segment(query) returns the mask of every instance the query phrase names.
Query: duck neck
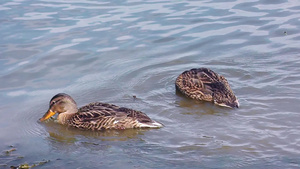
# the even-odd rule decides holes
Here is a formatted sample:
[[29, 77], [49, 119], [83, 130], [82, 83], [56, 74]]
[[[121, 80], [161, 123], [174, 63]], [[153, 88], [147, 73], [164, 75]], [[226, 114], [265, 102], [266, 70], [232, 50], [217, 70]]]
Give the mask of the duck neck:
[[68, 124], [68, 120], [70, 119], [76, 114], [77, 110], [74, 112], [75, 111], [71, 112], [69, 111], [62, 113], [60, 113], [57, 117], [57, 122], [64, 125], [67, 124]]

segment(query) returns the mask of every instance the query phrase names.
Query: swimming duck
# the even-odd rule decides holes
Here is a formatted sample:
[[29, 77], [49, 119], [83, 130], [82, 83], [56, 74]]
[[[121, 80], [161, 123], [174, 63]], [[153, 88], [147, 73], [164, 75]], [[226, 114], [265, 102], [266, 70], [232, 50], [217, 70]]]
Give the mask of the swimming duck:
[[53, 97], [50, 101], [48, 110], [45, 114], [40, 120], [41, 122], [46, 120], [57, 113], [58, 115], [56, 121], [61, 124], [66, 125], [77, 128], [94, 130], [113, 129], [141, 128], [159, 128], [163, 126], [162, 124], [150, 119], [147, 115], [142, 112], [110, 104], [98, 102], [88, 104], [78, 109], [76, 103], [71, 96], [64, 93], [59, 93]]
[[237, 98], [231, 89], [225, 77], [219, 75], [213, 71], [207, 68], [199, 68], [197, 69], [192, 69], [184, 72], [177, 77], [175, 84], [177, 90], [187, 97], [197, 100], [204, 101], [212, 102], [217, 105], [226, 107], [235, 108], [239, 108], [239, 103]]

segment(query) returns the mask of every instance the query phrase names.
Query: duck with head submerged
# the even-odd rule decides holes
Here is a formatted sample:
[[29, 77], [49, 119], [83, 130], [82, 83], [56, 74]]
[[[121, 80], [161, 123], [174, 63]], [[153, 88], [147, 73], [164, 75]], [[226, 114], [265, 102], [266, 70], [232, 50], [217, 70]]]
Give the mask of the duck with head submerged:
[[99, 102], [91, 103], [78, 109], [76, 102], [72, 98], [72, 97], [64, 93], [59, 93], [52, 98], [49, 104], [49, 109], [45, 114], [40, 120], [41, 122], [46, 120], [53, 116], [53, 115], [58, 114], [56, 121], [61, 124], [81, 129], [92, 130], [115, 129], [140, 128], [159, 128], [164, 126], [162, 124], [150, 119], [147, 115], [142, 112], [122, 107], [117, 106], [112, 104], [103, 103]]
[[184, 72], [177, 77], [175, 84], [177, 90], [187, 97], [193, 99], [201, 101], [206, 101], [211, 102], [217, 105], [232, 108], [239, 108], [239, 103], [237, 98], [231, 89], [225, 77], [219, 75], [211, 70], [207, 68], [199, 68], [197, 69], [193, 69]]

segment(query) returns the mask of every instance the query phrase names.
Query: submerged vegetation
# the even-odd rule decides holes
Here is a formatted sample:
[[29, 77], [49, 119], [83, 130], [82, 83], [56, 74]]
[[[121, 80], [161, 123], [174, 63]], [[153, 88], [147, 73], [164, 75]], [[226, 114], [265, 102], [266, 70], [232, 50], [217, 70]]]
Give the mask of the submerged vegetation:
[[12, 166], [9, 168], [14, 169], [29, 169], [35, 167], [40, 166], [46, 163], [50, 162], [50, 160], [46, 160], [44, 161], [38, 162], [31, 165], [30, 165], [26, 163], [22, 164], [18, 166]]
[[10, 169], [28, 169], [46, 164], [47, 163], [51, 161], [49, 160], [45, 160], [29, 163], [25, 162], [21, 162], [24, 161], [24, 156], [21, 155], [16, 153], [12, 153], [18, 151], [16, 150], [18, 149], [11, 145], [8, 150], [4, 150], [0, 155], [0, 167], [6, 167], [10, 166]]

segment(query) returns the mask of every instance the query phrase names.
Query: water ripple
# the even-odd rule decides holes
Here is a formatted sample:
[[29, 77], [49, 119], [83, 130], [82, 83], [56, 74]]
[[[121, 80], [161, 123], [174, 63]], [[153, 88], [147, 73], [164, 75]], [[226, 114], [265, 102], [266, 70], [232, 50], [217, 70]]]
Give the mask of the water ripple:
[[[292, 0], [264, 1], [255, 0], [189, 1], [146, 1], [134, 0], [115, 2], [106, 1], [100, 2], [91, 0], [51, 1], [47, 0], [31, 1], [14, 0], [0, 2], [0, 70], [0, 94], [1, 128], [1, 139], [7, 144], [16, 143], [28, 148], [22, 150], [32, 160], [36, 161], [38, 154], [47, 154], [54, 158], [60, 158], [64, 161], [72, 161], [70, 165], [76, 167], [96, 166], [100, 167], [113, 165], [103, 161], [100, 166], [91, 161], [95, 159], [115, 160], [117, 162], [111, 167], [144, 168], [184, 168], [262, 168], [292, 168], [298, 165], [299, 143], [298, 107], [300, 88], [299, 31], [300, 3]], [[66, 129], [51, 123], [41, 124], [36, 121], [48, 107], [49, 99], [58, 92], [66, 92], [74, 97], [79, 106], [96, 101], [108, 102], [143, 111], [153, 118], [164, 123], [165, 127], [161, 129], [142, 132], [87, 134]], [[174, 81], [179, 74], [186, 70], [199, 67], [208, 67], [226, 77], [240, 101], [241, 108], [230, 110], [207, 103], [194, 102], [175, 92]], [[82, 156], [92, 160], [84, 164], [81, 160]], [[57, 162], [57, 166], [65, 168], [64, 164]], [[28, 140], [20, 143], [21, 138]], [[39, 151], [36, 147], [45, 147]], [[52, 167], [56, 165], [48, 163]]]

